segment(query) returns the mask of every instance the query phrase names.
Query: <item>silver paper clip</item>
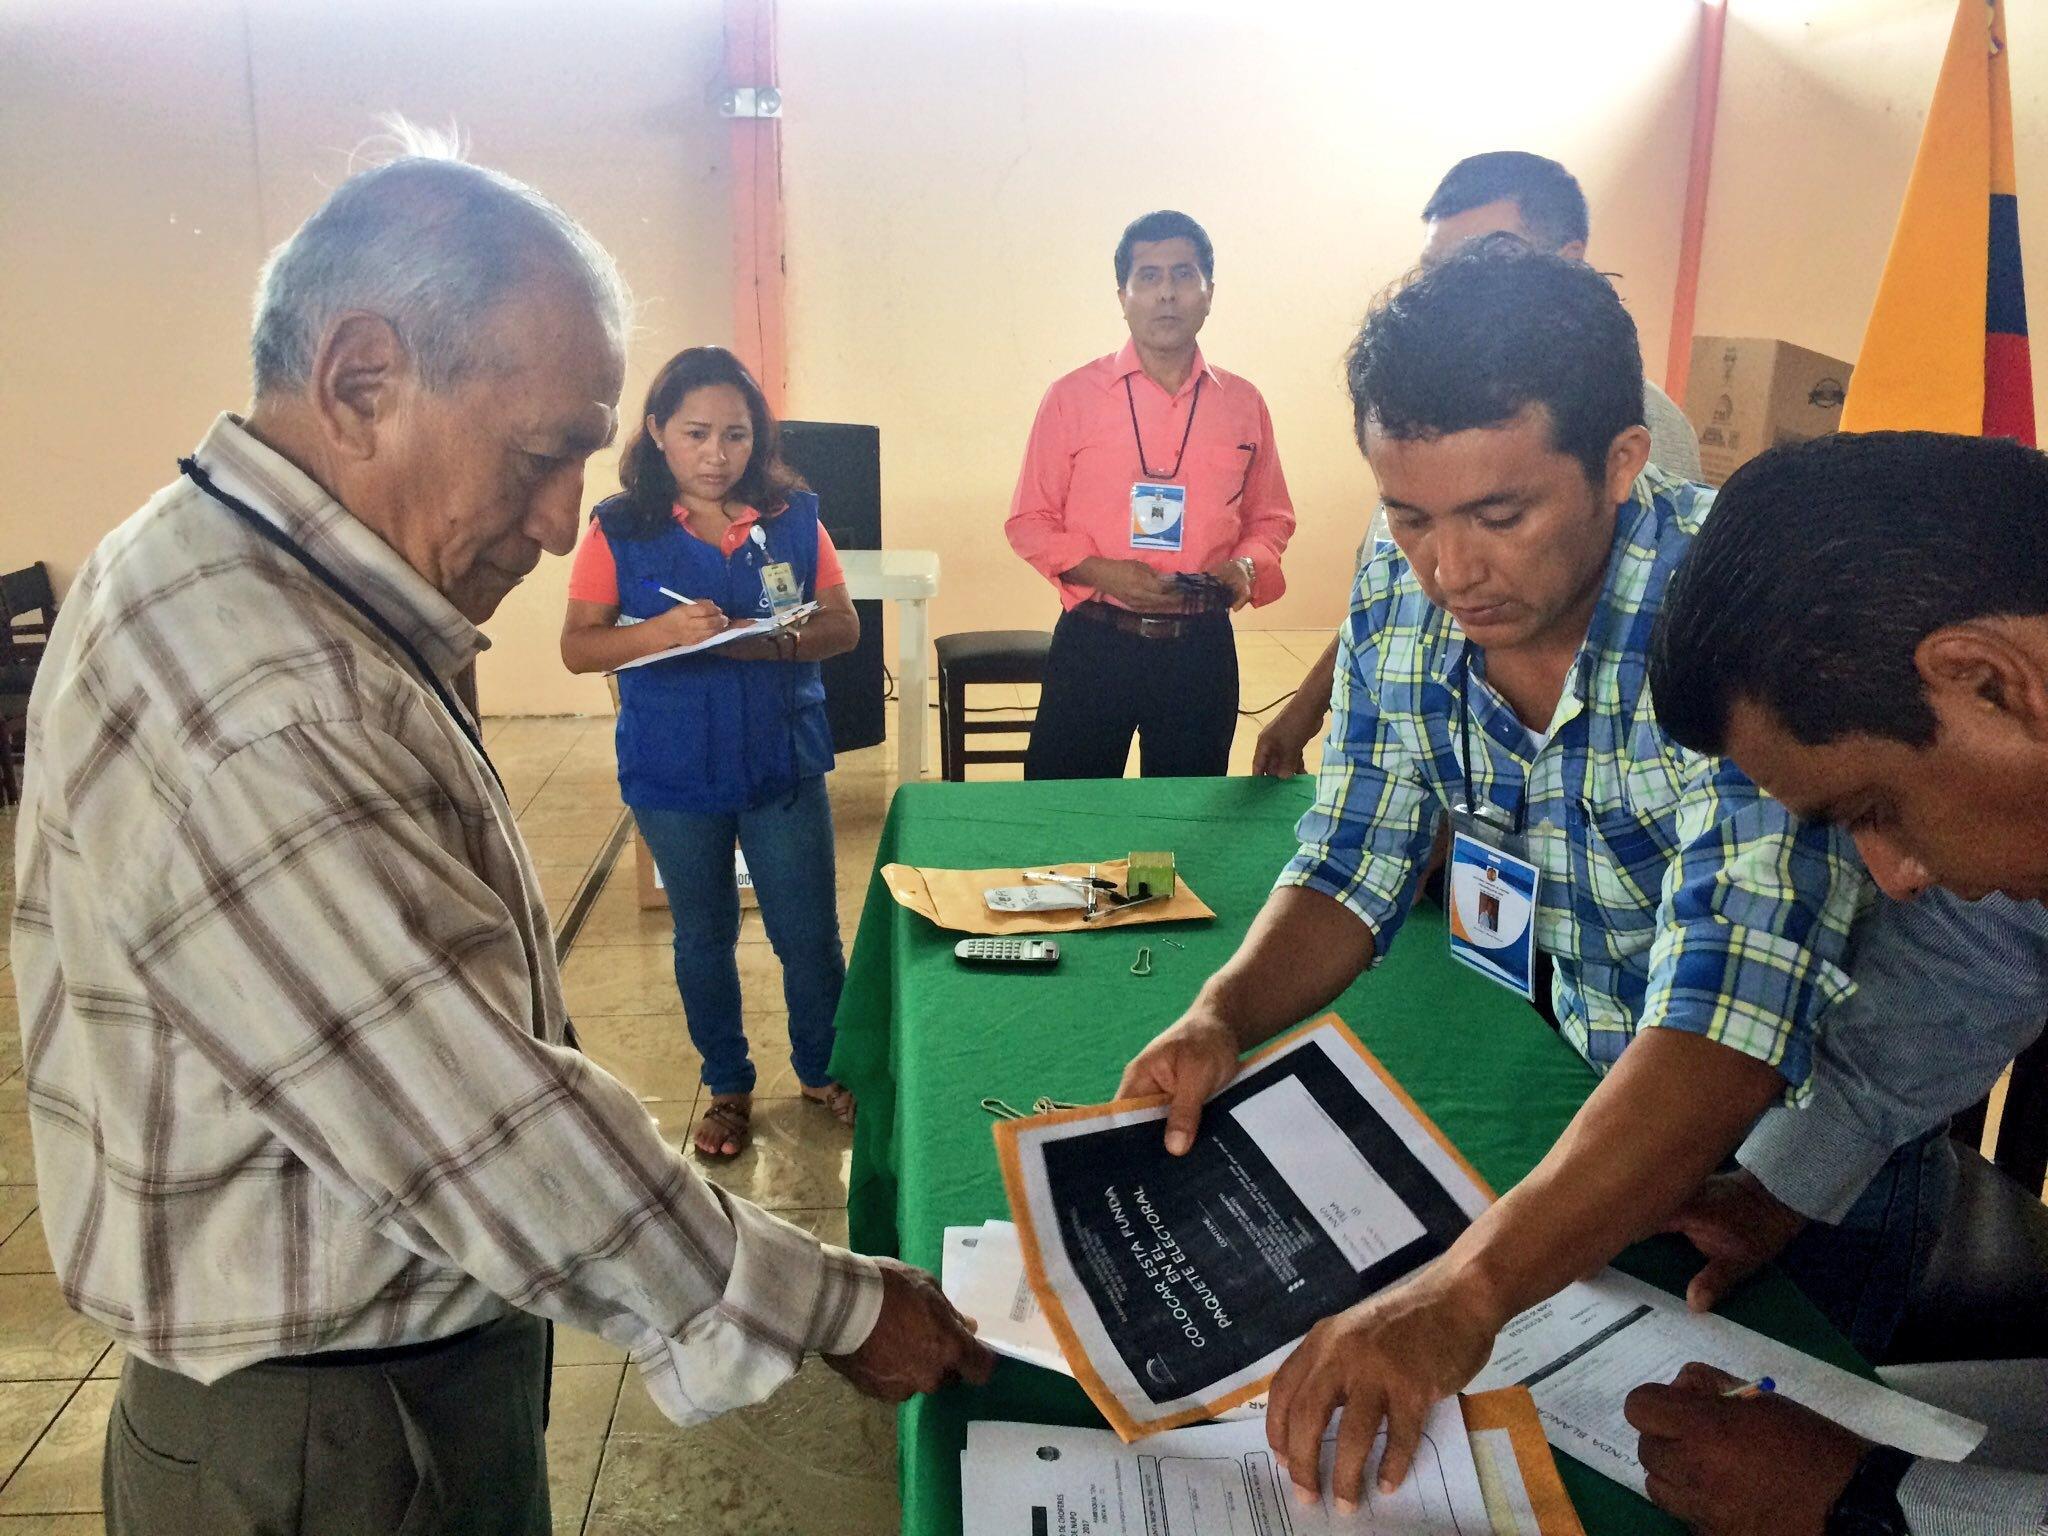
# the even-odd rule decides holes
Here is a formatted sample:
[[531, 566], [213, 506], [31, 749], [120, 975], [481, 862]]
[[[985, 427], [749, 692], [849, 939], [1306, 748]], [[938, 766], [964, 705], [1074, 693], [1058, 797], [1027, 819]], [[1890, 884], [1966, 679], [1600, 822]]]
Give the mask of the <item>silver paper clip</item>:
[[980, 1107], [998, 1119], [1016, 1120], [1081, 1106], [1074, 1104], [1055, 1100], [1047, 1096], [1041, 1096], [1034, 1100], [1029, 1111], [1020, 1110], [996, 1097], [985, 1097], [980, 1102]]

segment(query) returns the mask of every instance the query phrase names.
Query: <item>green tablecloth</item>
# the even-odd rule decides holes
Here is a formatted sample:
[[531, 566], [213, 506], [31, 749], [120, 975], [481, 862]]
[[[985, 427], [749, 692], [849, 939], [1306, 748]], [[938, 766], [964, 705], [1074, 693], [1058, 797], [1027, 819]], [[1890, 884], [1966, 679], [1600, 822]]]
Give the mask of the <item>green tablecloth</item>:
[[[1053, 972], [964, 969], [950, 955], [956, 938], [896, 906], [878, 878], [871, 879], [839, 1016], [834, 1072], [860, 1095], [848, 1204], [852, 1245], [938, 1270], [943, 1229], [1008, 1214], [983, 1096], [1025, 1107], [1040, 1094], [1078, 1103], [1109, 1099], [1127, 1059], [1179, 1012], [1237, 945], [1294, 845], [1293, 825], [1309, 800], [1309, 780], [1228, 779], [908, 785], [894, 798], [876, 860], [942, 867], [990, 867], [1118, 857], [1134, 849], [1171, 849], [1192, 888], [1219, 914], [1217, 921], [1062, 935], [1063, 962]], [[1391, 958], [1333, 1006], [1496, 1189], [1506, 1190], [1538, 1162], [1593, 1086], [1594, 1075], [1524, 1002], [1448, 959], [1441, 918], [1425, 906], [1407, 924]], [[959, 1388], [905, 1405], [899, 1424], [904, 1531], [949, 1536], [960, 1531], [959, 1455], [970, 1418], [1099, 1425], [1101, 1418], [1072, 1380], [1007, 1360], [984, 1389]], [[1734, 1318], [1852, 1370], [1866, 1367], [1788, 1281], [1769, 1275], [1726, 1308]], [[1633, 1494], [1561, 1457], [1566, 1486], [1592, 1536], [1680, 1529]], [[1629, 1252], [1625, 1267], [1676, 1291], [1698, 1260], [1677, 1240], [1659, 1239]], [[1152, 948], [1152, 975], [1129, 973], [1140, 943]]]

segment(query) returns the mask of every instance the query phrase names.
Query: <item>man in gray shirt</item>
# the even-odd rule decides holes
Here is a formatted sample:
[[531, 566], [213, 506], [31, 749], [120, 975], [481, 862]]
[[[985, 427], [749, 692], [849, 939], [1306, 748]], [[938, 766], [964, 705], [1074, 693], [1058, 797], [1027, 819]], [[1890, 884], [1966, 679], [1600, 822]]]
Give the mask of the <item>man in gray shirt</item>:
[[[1670, 586], [1649, 661], [1657, 716], [1671, 736], [1692, 750], [1724, 754], [1800, 816], [1846, 826], [1886, 894], [1909, 902], [1938, 885], [1967, 902], [2002, 895], [2011, 911], [2048, 901], [2048, 457], [2011, 441], [1915, 432], [1832, 437], [1763, 454], [1732, 477]], [[1713, 1536], [1766, 1530], [1796, 1536], [2027, 1536], [2048, 1529], [2048, 1476], [1989, 1465], [1932, 1462], [1868, 1442], [1806, 1408], [1773, 1396], [1731, 1401], [1725, 1376], [1695, 1363], [1668, 1384], [1640, 1386], [1627, 1400], [1653, 1500]], [[2039, 1019], [2048, 1008], [2048, 969], [2019, 957], [2010, 975], [1979, 969], [1990, 1011]], [[1947, 1040], [1921, 1038], [1923, 1056], [1946, 1052]], [[2041, 1362], [2020, 1362], [2038, 1387]]]

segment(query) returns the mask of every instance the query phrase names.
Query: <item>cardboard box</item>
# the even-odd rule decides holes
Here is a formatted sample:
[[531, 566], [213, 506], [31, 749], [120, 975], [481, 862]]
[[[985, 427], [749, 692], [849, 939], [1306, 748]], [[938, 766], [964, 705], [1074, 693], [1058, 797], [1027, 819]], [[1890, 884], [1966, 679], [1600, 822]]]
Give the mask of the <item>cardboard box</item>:
[[[639, 909], [652, 910], [668, 906], [668, 898], [658, 870], [644, 838], [636, 828], [633, 837]], [[742, 909], [757, 906], [757, 901], [752, 883], [743, 855], [735, 850], [736, 875]]]
[[1818, 437], [1838, 429], [1851, 370], [1849, 364], [1783, 341], [1760, 338], [1696, 337], [1693, 343], [1684, 410], [1699, 436], [1703, 480], [1719, 487], [1737, 468], [1769, 447]]
[[638, 906], [642, 911], [667, 907], [667, 896], [650, 850], [643, 837], [636, 828], [633, 835], [633, 849], [637, 876]]

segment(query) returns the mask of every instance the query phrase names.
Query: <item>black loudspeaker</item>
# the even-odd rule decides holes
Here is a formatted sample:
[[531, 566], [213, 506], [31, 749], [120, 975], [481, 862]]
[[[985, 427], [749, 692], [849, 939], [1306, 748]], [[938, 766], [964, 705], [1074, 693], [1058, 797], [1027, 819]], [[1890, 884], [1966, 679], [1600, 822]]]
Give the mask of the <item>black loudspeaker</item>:
[[[781, 457], [819, 496], [821, 521], [837, 549], [874, 550], [881, 548], [879, 430], [874, 426], [787, 420], [781, 424]], [[881, 601], [872, 600], [855, 603], [862, 633], [855, 649], [821, 664], [827, 711], [835, 752], [874, 746], [884, 741], [886, 722]]]

